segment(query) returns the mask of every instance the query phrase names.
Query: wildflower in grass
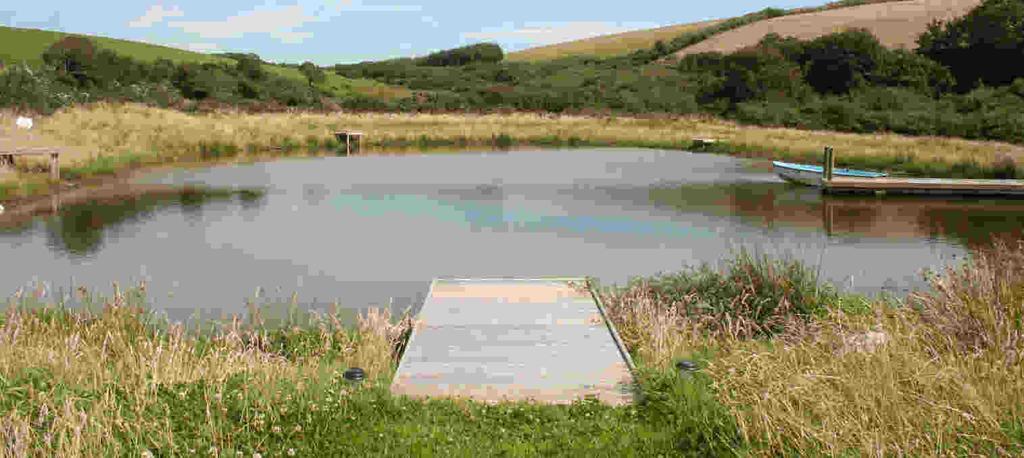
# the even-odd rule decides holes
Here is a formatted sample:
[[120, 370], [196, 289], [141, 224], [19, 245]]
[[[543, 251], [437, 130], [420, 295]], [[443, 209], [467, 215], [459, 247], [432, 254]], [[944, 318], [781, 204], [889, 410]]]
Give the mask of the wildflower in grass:
[[256, 452], [254, 452], [252, 458], [262, 458], [262, 455], [260, 453]]
[[295, 450], [294, 448], [289, 448], [287, 452], [288, 456], [295, 456], [296, 451]]
[[154, 457], [153, 453], [148, 450], [143, 450], [141, 453], [141, 457], [144, 458], [152, 458]]
[[279, 434], [281, 431], [281, 427], [276, 425], [272, 427], [272, 432], [276, 434]]
[[296, 425], [293, 429], [294, 432], [298, 433], [302, 431], [302, 429], [300, 425]]

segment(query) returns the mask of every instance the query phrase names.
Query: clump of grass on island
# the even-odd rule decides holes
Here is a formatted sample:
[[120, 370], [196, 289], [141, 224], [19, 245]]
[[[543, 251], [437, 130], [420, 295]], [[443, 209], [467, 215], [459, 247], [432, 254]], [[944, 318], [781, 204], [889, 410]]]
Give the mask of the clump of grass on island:
[[[720, 140], [710, 151], [747, 156], [819, 163], [824, 145], [834, 146], [838, 165], [883, 169], [915, 175], [976, 177], [1024, 176], [1024, 147], [1009, 144], [937, 137], [914, 137], [891, 134], [860, 134], [744, 126], [703, 116], [654, 118], [562, 116], [523, 113], [482, 115], [365, 113], [356, 114], [282, 113], [250, 114], [241, 112], [189, 113], [134, 104], [99, 104], [62, 109], [52, 116], [36, 119], [35, 143], [67, 146], [69, 151], [62, 155], [62, 173], [70, 179], [105, 174], [128, 168], [166, 163], [233, 160], [242, 157], [313, 154], [338, 151], [339, 145], [332, 134], [339, 130], [363, 130], [367, 150], [537, 146], [608, 146], [692, 149], [694, 138], [714, 138]], [[23, 173], [0, 181], [2, 190], [12, 196], [46, 191], [45, 163], [23, 160]], [[0, 115], [0, 125], [13, 125], [12, 114]]]

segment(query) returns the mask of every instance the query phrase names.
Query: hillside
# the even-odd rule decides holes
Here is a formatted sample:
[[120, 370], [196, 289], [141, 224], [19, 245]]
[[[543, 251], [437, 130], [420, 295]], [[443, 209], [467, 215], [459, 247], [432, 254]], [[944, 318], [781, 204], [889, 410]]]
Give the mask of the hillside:
[[577, 55], [599, 56], [603, 57], [625, 54], [640, 49], [651, 48], [658, 40], [667, 41], [681, 34], [696, 31], [720, 23], [721, 19], [694, 23], [680, 24], [657, 28], [640, 30], [576, 40], [531, 48], [511, 53], [506, 56], [506, 60], [513, 61], [532, 61], [554, 59], [562, 57]]
[[[164, 46], [99, 36], [85, 35], [42, 30], [7, 27], [0, 26], [0, 59], [6, 65], [24, 61], [32, 66], [42, 65], [41, 55], [48, 47], [62, 38], [71, 35], [87, 37], [99, 47], [112, 50], [119, 54], [144, 62], [153, 62], [159, 59], [167, 59], [176, 63], [225, 63], [234, 66], [235, 60], [227, 57], [211, 55]], [[392, 87], [370, 80], [351, 79], [327, 72], [323, 83], [319, 84], [320, 88], [336, 96], [342, 97], [354, 93], [385, 99], [399, 98], [407, 96], [409, 91], [403, 88]], [[297, 68], [268, 64], [264, 64], [264, 69], [269, 73], [299, 81], [306, 81], [305, 77]]]
[[[505, 58], [510, 61], [533, 62], [572, 56], [585, 56], [608, 57], [623, 55], [633, 52], [652, 48], [658, 40], [666, 43], [684, 34], [693, 33], [740, 18], [736, 17], [691, 23], [679, 24], [651, 29], [646, 29], [606, 35], [541, 46], [510, 53]], [[789, 10], [775, 10], [787, 16], [817, 12], [832, 11], [865, 5], [906, 1], [904, 0], [838, 0], [821, 6], [800, 8]], [[834, 12], [841, 16], [843, 12]]]
[[849, 7], [782, 16], [753, 23], [711, 37], [701, 42], [676, 52], [673, 57], [680, 58], [686, 55], [707, 52], [731, 53], [756, 44], [761, 38], [770, 33], [793, 37], [803, 40], [810, 40], [838, 31], [854, 28], [865, 28], [878, 38], [883, 45], [892, 48], [914, 49], [917, 36], [924, 32], [930, 22], [937, 19], [945, 21], [966, 15], [972, 9], [981, 4], [983, 0], [908, 0], [892, 2], [867, 4]]

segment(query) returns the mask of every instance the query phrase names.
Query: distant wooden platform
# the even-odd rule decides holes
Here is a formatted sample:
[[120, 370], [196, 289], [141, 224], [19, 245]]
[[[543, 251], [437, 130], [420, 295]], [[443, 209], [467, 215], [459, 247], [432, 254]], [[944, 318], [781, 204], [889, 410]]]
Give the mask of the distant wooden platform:
[[981, 195], [1004, 196], [1024, 196], [1024, 180], [970, 179], [922, 178], [906, 178], [896, 177], [876, 178], [834, 177], [830, 180], [823, 180], [823, 190], [828, 193], [840, 194], [845, 193], [925, 194], [938, 195]]
[[346, 148], [346, 154], [351, 154], [352, 150], [359, 151], [362, 143], [363, 133], [354, 131], [338, 131], [334, 133], [336, 138], [340, 143], [344, 143]]
[[21, 147], [19, 148], [0, 148], [0, 169], [10, 169], [14, 167], [14, 158], [18, 156], [43, 155], [49, 155], [50, 161], [50, 175], [52, 180], [60, 180], [59, 167], [59, 158], [61, 151], [59, 148], [51, 147]]
[[415, 397], [456, 397], [488, 402], [533, 400], [537, 402], [564, 404], [590, 396], [610, 405], [623, 405], [633, 402], [632, 363], [616, 332], [583, 279], [436, 279], [432, 284], [391, 386], [393, 394]]

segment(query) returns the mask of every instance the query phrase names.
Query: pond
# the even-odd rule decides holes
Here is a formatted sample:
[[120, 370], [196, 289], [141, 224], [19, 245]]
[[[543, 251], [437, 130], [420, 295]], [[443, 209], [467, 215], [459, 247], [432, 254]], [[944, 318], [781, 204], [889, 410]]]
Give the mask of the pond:
[[144, 185], [201, 185], [215, 189], [262, 190], [258, 193], [185, 193], [64, 206], [59, 213], [0, 230], [0, 292], [10, 295], [20, 288], [66, 298], [79, 285], [109, 293], [112, 280], [125, 285], [145, 280], [150, 303], [173, 319], [219, 318], [248, 312], [246, 304], [297, 304], [298, 309], [327, 310], [334, 302], [349, 310], [388, 305], [398, 312], [421, 302], [433, 277], [594, 276], [604, 285], [705, 263], [720, 265], [739, 249], [799, 259], [842, 288], [870, 294], [924, 287], [922, 269], [960, 261], [972, 246], [987, 243], [993, 234], [1018, 235], [1024, 221], [1024, 201], [918, 198], [826, 197], [814, 189], [785, 184], [771, 172], [769, 161], [678, 151], [609, 148], [529, 151], [437, 153], [318, 158], [154, 172], [138, 179]]

